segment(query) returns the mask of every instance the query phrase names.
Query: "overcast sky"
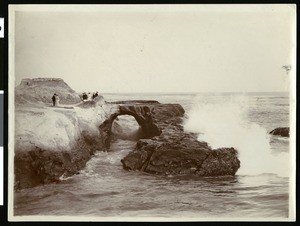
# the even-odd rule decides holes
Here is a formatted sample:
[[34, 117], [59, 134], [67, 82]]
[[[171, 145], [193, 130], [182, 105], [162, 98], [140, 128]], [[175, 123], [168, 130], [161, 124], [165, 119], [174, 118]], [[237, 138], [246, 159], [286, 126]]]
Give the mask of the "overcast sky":
[[124, 92], [197, 92], [288, 91], [288, 76], [282, 68], [283, 65], [292, 64], [292, 52], [295, 9], [287, 5], [279, 6], [221, 6], [167, 6], [151, 6], [131, 7], [120, 6], [116, 11], [116, 7], [93, 6], [89, 9], [83, 6], [75, 8], [49, 7], [32, 10], [23, 6], [22, 10], [17, 10], [15, 16], [15, 86], [24, 78], [49, 77], [63, 78], [75, 91]]

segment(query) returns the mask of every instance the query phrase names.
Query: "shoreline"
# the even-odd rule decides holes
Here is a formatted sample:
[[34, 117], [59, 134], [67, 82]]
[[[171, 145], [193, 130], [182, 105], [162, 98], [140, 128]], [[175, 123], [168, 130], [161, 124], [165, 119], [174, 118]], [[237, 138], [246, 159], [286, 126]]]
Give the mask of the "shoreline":
[[[15, 189], [32, 187], [43, 184], [59, 182], [62, 175], [71, 176], [84, 168], [88, 160], [98, 151], [109, 151], [113, 139], [112, 126], [115, 119], [121, 115], [128, 115], [133, 116], [139, 125], [142, 137], [137, 141], [136, 148], [121, 160], [124, 170], [138, 170], [153, 174], [178, 175], [217, 176], [234, 175], [240, 166], [237, 150], [232, 147], [213, 149], [204, 141], [197, 141], [197, 134], [185, 131], [182, 125], [185, 111], [180, 104], [170, 103], [160, 103], [155, 100], [122, 100], [108, 102], [100, 95], [91, 100], [82, 102], [79, 94], [69, 87], [62, 79], [48, 78], [39, 78], [35, 79], [24, 79], [15, 90], [15, 140], [14, 161]], [[61, 105], [53, 107], [51, 98], [54, 93], [58, 94]]]
[[[100, 105], [90, 102], [86, 102], [73, 105], [62, 105], [57, 107], [37, 105], [33, 106], [22, 105], [16, 106], [16, 121], [14, 169], [15, 173], [15, 190], [32, 187], [49, 183], [58, 183], [61, 177], [74, 175], [80, 171], [97, 151], [109, 151], [109, 144], [111, 137], [111, 124], [118, 115], [131, 115], [143, 118], [145, 114], [142, 109], [151, 108], [151, 120], [142, 122], [137, 120], [143, 128], [152, 132], [156, 125], [162, 134], [150, 134], [138, 141], [135, 149], [122, 159], [124, 170], [139, 170], [154, 174], [177, 175], [191, 174], [201, 176], [234, 175], [240, 164], [237, 158], [237, 151], [232, 148], [217, 150], [213, 150], [204, 142], [198, 142], [196, 134], [185, 132], [181, 124], [184, 114], [184, 109], [178, 104], [161, 104], [156, 101], [122, 101]], [[167, 156], [162, 156], [158, 150], [161, 145], [166, 146], [162, 152]], [[157, 156], [161, 156], [163, 161], [157, 163]], [[220, 162], [215, 166], [214, 161]], [[149, 144], [152, 149], [149, 153]], [[179, 139], [183, 141], [178, 143]], [[149, 156], [145, 158], [140, 156]], [[226, 164], [222, 164], [225, 160]]]

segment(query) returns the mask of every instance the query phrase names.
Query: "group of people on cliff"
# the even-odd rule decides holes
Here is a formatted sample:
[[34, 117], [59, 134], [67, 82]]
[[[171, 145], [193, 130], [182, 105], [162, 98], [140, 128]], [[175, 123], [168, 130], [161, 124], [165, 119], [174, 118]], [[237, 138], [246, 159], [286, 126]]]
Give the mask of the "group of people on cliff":
[[88, 92], [83, 92], [81, 98], [82, 102], [83, 101], [91, 100], [95, 98], [99, 95], [97, 90], [96, 93], [95, 91], [92, 95], [91, 92], [86, 93]]
[[[91, 94], [89, 91], [88, 93], [84, 92], [83, 93], [80, 98], [81, 98], [82, 101], [85, 101], [90, 100], [96, 98], [98, 95], [99, 97], [98, 91], [94, 92], [91, 96]], [[52, 97], [53, 106], [58, 106], [59, 102], [59, 97], [55, 92], [54, 95]]]
[[55, 92], [54, 95], [52, 97], [53, 106], [58, 106], [59, 102], [59, 97]]

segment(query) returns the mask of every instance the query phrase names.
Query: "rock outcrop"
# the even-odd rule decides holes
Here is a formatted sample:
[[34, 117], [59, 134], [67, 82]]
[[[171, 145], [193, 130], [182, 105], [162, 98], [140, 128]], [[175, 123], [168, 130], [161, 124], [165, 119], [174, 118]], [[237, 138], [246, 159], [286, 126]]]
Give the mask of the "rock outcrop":
[[166, 175], [186, 175], [209, 176], [216, 176], [235, 175], [240, 166], [240, 163], [237, 157], [237, 151], [232, 148], [223, 148], [212, 150], [204, 143], [196, 141], [193, 136], [186, 135], [179, 138], [176, 136], [166, 139], [155, 138], [147, 140], [139, 140], [137, 144], [136, 149], [121, 160], [123, 164], [124, 169], [129, 170], [138, 170], [153, 174]]
[[[50, 183], [55, 182], [59, 182], [62, 177], [67, 177], [75, 174], [85, 166], [87, 161], [91, 158], [96, 149], [91, 147], [96, 144], [94, 137], [92, 140], [93, 145], [87, 142], [82, 138], [76, 142], [76, 147], [70, 150], [69, 149], [57, 151], [47, 149], [43, 149], [37, 146], [33, 148], [28, 149], [16, 150], [15, 153], [14, 163], [15, 185], [15, 189], [30, 188], [38, 185]], [[98, 145], [97, 149], [100, 147]]]
[[237, 157], [238, 153], [234, 148], [227, 148], [211, 149], [206, 142], [201, 142], [197, 140], [197, 135], [192, 133], [184, 132], [182, 125], [182, 118], [184, 114], [183, 108], [179, 105], [168, 105], [160, 104], [151, 106], [154, 120], [162, 132], [160, 136], [156, 136], [150, 139], [140, 139], [137, 144], [135, 150], [130, 153], [121, 160], [124, 169], [129, 170], [138, 170], [153, 174], [168, 175], [185, 175], [208, 176], [214, 176], [235, 175], [240, 166], [240, 162]]
[[14, 160], [15, 188], [18, 189], [31, 187], [52, 182], [59, 181], [61, 176], [69, 176], [75, 174], [84, 167], [86, 163], [97, 150], [105, 150], [98, 127], [106, 118], [105, 112], [116, 111], [109, 106], [95, 108], [85, 109], [78, 107], [61, 108], [47, 107], [25, 106], [16, 106], [15, 134], [14, 147]]
[[[62, 79], [48, 78], [38, 78], [36, 79], [23, 79], [20, 85], [15, 88], [15, 118], [14, 151], [14, 160], [15, 188], [18, 189], [31, 187], [42, 184], [59, 181], [62, 176], [70, 176], [82, 169], [86, 163], [97, 150], [104, 150], [102, 139], [98, 126], [119, 108], [115, 105], [106, 105], [102, 96], [98, 96], [93, 100], [81, 103], [79, 95], [66, 84]], [[60, 98], [60, 105], [57, 107], [52, 107], [51, 100], [53, 93], [57, 93]]]
[[78, 93], [77, 93], [66, 84], [62, 79], [56, 78], [35, 78], [33, 79], [23, 79], [20, 84], [20, 85], [15, 88], [15, 102], [23, 104], [26, 103], [36, 103], [38, 102], [51, 104], [52, 102], [51, 98], [55, 92], [59, 96], [61, 104], [73, 104], [80, 103], [81, 101]]
[[158, 136], [162, 133], [162, 129], [169, 125], [168, 120], [175, 117], [182, 117], [185, 112], [181, 105], [177, 104], [162, 104], [156, 101], [139, 101], [135, 103], [132, 101], [122, 101], [117, 111], [101, 124], [99, 128], [101, 132], [101, 135], [104, 139], [104, 144], [108, 150], [110, 145], [111, 139], [111, 130], [113, 121], [120, 115], [129, 115], [133, 116], [141, 127], [141, 138], [150, 138]]
[[[96, 151], [109, 151], [112, 135], [112, 124], [119, 115], [132, 115], [140, 126], [141, 135], [135, 149], [122, 159], [123, 168], [127, 170], [138, 170], [154, 174], [175, 175], [216, 176], [227, 175], [234, 175], [240, 166], [236, 150], [232, 148], [211, 149], [206, 142], [197, 141], [197, 135], [183, 130], [182, 122], [185, 112], [180, 104], [162, 104], [156, 101], [124, 101], [108, 103], [100, 96], [91, 101], [80, 102], [79, 96], [66, 84], [60, 79], [31, 79], [25, 80], [16, 88], [14, 156], [15, 189], [32, 187], [37, 185], [60, 181], [61, 177], [73, 175], [83, 168], [87, 162]], [[76, 104], [52, 107], [48, 104], [51, 100], [48, 95], [55, 92], [61, 97], [62, 103], [76, 103]]]
[[[118, 111], [113, 114], [106, 120], [104, 122], [99, 128], [101, 132], [101, 136], [105, 139], [103, 141], [105, 146], [109, 149], [112, 137], [112, 125], [114, 121], [118, 116], [123, 115], [130, 115], [134, 117], [141, 128], [141, 133], [140, 138], [151, 138], [155, 136], [159, 136], [161, 133], [161, 129], [156, 125], [155, 121], [155, 112], [154, 110], [156, 106], [160, 106], [161, 104], [157, 102], [139, 102], [135, 103], [131, 101], [125, 102], [127, 101], [123, 101], [119, 105]], [[170, 110], [170, 106], [176, 106], [174, 105], [166, 105], [164, 106]]]
[[279, 127], [277, 128], [276, 128], [273, 130], [268, 133], [270, 134], [284, 137], [289, 137], [289, 127]]

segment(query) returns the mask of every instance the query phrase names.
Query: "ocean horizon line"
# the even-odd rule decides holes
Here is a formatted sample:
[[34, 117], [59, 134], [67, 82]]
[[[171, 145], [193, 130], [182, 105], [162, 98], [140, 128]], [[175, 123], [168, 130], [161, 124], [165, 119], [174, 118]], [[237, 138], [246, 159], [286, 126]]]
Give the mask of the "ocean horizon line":
[[287, 94], [290, 92], [286, 91], [274, 91], [258, 92], [254, 91], [246, 92], [239, 91], [233, 92], [225, 91], [227, 92], [215, 92], [211, 91], [213, 92], [101, 92], [101, 94], [106, 95], [118, 95], [122, 94], [129, 95], [133, 95], [137, 94], [142, 95], [181, 95], [187, 95], [204, 94]]

